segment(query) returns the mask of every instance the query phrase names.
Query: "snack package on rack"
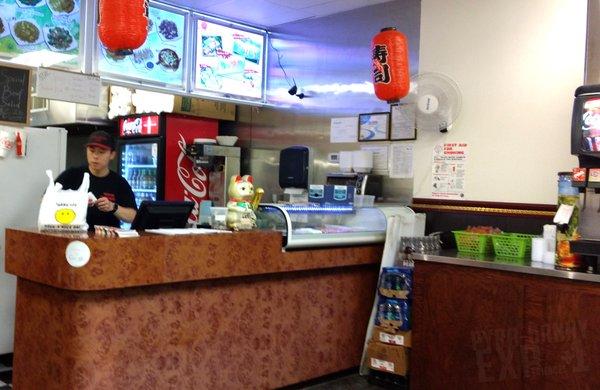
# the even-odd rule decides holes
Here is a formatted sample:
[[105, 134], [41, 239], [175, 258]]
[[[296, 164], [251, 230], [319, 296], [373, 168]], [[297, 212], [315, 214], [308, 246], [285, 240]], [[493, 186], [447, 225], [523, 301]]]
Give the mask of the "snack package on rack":
[[390, 333], [395, 333], [398, 331], [405, 331], [410, 329], [410, 306], [409, 301], [396, 299], [380, 298], [378, 305], [378, 309], [376, 319], [376, 325], [380, 326]]
[[379, 292], [381, 296], [389, 298], [405, 299], [409, 299], [412, 289], [412, 276], [413, 270], [409, 267], [404, 266], [402, 267], [384, 267], [381, 273], [379, 283]]

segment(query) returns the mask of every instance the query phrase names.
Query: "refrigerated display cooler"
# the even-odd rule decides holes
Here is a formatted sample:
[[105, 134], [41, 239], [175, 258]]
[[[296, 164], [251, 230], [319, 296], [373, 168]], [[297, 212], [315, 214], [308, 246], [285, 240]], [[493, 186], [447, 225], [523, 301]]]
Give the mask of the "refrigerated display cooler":
[[351, 245], [380, 244], [385, 241], [386, 233], [386, 212], [374, 207], [364, 208], [359, 208], [336, 206], [329, 207], [309, 204], [260, 204], [256, 213], [258, 229], [280, 231], [283, 237], [283, 245], [286, 249], [324, 247]]
[[125, 117], [119, 119], [119, 137], [120, 151], [118, 165], [120, 174], [131, 184], [138, 207], [142, 200], [153, 200], [192, 201], [195, 205], [189, 222], [196, 223], [198, 215], [198, 206], [202, 200], [208, 199], [209, 173], [204, 168], [194, 167], [194, 162], [186, 153], [186, 146], [196, 139], [215, 139], [218, 134], [218, 120], [173, 114], [150, 114]]

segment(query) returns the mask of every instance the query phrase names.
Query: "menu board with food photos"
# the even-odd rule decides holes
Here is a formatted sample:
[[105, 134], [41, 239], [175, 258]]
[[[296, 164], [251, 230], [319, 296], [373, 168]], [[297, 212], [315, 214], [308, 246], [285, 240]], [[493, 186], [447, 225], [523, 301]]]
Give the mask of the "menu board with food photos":
[[226, 94], [230, 94], [254, 98], [262, 98], [262, 89], [264, 73], [264, 50], [265, 36], [263, 35], [229, 27], [199, 19], [197, 26], [197, 41], [195, 71], [195, 88]]
[[106, 73], [170, 85], [183, 86], [183, 69], [185, 37], [185, 15], [152, 6], [149, 6], [149, 17], [148, 36], [143, 45], [128, 55], [121, 55], [109, 51], [100, 44], [98, 58], [99, 69], [100, 73]]
[[69, 66], [77, 66], [79, 59], [80, 11], [80, 0], [0, 0], [0, 56], [12, 58], [24, 53], [35, 52], [45, 50], [60, 54], [58, 64]]

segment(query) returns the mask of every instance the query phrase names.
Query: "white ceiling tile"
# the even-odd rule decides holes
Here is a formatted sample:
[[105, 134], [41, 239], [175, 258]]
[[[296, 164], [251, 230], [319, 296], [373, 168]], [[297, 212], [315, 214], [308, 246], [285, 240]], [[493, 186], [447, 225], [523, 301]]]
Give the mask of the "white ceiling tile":
[[253, 0], [250, 7], [247, 0], [229, 0], [206, 8], [205, 11], [217, 15], [223, 16], [248, 23], [253, 25], [264, 26], [271, 26], [298, 20], [312, 17], [315, 15], [309, 11], [295, 9], [272, 3], [266, 0]]
[[206, 8], [223, 2], [223, 0], [174, 0], [166, 2], [170, 4], [183, 6], [192, 9], [199, 11], [206, 11]]
[[303, 9], [313, 13], [319, 16], [323, 16], [330, 15], [355, 9], [373, 5], [387, 2], [392, 0], [335, 0], [324, 3]]
[[394, 0], [254, 0], [250, 1], [244, 0], [164, 0], [169, 4], [183, 6], [195, 10], [208, 13], [225, 18], [243, 22], [253, 26], [264, 27], [270, 27], [309, 18], [325, 16]]
[[303, 9], [314, 6], [324, 4], [335, 0], [268, 0], [269, 2], [291, 8], [298, 9]]

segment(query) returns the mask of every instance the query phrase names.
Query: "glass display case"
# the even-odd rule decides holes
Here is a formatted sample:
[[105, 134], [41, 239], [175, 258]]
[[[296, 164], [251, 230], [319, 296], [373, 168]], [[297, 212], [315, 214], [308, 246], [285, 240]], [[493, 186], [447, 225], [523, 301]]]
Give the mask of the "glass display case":
[[287, 249], [369, 244], [384, 243], [386, 233], [386, 216], [379, 208], [327, 207], [309, 205], [287, 204], [260, 204], [256, 213], [258, 228], [264, 230], [273, 230], [280, 231], [284, 238], [283, 246]]

